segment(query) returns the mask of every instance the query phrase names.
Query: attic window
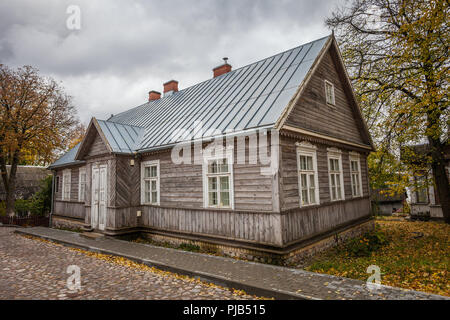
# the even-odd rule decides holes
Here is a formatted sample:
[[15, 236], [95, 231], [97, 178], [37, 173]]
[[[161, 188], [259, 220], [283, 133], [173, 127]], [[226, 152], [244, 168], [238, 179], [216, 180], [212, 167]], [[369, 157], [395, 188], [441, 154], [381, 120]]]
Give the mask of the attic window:
[[325, 87], [326, 103], [330, 105], [335, 105], [335, 100], [334, 85], [330, 82], [326, 80], [325, 81]]

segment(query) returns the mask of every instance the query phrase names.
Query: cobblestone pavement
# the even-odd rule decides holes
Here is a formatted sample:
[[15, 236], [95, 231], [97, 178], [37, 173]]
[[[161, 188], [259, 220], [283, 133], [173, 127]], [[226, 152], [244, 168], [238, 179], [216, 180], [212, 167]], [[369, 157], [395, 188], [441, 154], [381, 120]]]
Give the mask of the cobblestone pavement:
[[[192, 279], [143, 270], [102, 260], [64, 246], [32, 239], [13, 233], [16, 228], [0, 227], [0, 299], [163, 299], [252, 299], [253, 297], [246, 295], [235, 295], [229, 290], [200, 283]], [[78, 293], [72, 292], [66, 287], [67, 279], [72, 275], [66, 272], [69, 265], [76, 265], [80, 267], [81, 275], [81, 289]]]
[[19, 232], [66, 244], [70, 246], [82, 247], [88, 250], [125, 257], [164, 269], [169, 268], [178, 272], [197, 275], [216, 283], [227, 283], [232, 286], [242, 288], [247, 292], [270, 297], [310, 299], [393, 299], [397, 300], [438, 299], [448, 299], [447, 297], [409, 290], [385, 286], [369, 286], [363, 281], [305, 271], [304, 270], [282, 267], [215, 256], [119, 240], [106, 237], [95, 240], [81, 237], [78, 233], [42, 227], [17, 229]]

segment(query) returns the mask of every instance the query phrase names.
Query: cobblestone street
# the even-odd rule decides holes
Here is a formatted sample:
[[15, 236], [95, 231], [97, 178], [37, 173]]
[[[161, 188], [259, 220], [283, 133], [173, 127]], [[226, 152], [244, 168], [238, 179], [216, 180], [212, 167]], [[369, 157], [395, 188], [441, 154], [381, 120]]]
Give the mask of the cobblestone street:
[[[199, 282], [193, 279], [164, 274], [163, 272], [154, 272], [126, 266], [89, 256], [82, 252], [59, 245], [28, 238], [13, 233], [15, 229], [7, 227], [0, 227], [0, 299], [225, 299], [253, 299], [251, 296], [235, 294], [229, 290]], [[66, 272], [69, 265], [76, 265], [80, 267], [81, 275], [81, 291], [73, 294], [67, 287], [67, 279], [72, 275]]]

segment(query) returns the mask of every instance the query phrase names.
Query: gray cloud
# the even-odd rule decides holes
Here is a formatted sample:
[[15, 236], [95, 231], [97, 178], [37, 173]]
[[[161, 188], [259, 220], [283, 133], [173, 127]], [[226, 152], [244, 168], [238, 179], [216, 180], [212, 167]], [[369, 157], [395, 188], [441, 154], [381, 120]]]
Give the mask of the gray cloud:
[[[68, 93], [73, 96], [81, 118], [86, 124], [92, 115], [101, 119], [146, 102], [148, 90], [162, 90], [162, 83], [173, 78], [180, 82], [181, 89], [212, 77], [211, 69], [221, 63], [222, 56], [228, 56], [230, 64], [236, 68], [299, 45], [329, 33], [324, 24], [324, 20], [341, 0], [290, 1], [286, 0], [269, 1], [231, 0], [213, 1], [209, 0], [133, 1], [108, 0], [84, 1], [60, 1], [56, 0], [28, 1], [9, 0], [0, 2], [0, 62], [13, 67], [29, 64], [35, 66], [45, 75], [49, 75], [62, 82]], [[72, 4], [81, 7], [81, 30], [70, 30], [66, 28], [67, 7]]]

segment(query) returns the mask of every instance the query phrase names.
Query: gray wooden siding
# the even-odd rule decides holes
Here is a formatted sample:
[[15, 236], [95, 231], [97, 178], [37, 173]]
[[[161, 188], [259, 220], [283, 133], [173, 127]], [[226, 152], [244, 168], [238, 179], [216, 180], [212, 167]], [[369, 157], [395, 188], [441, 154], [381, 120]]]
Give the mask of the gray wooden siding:
[[55, 178], [59, 176], [59, 185], [57, 191], [55, 188], [55, 200], [61, 200], [62, 202], [62, 195], [63, 175], [63, 171], [69, 169], [70, 169], [71, 173], [70, 199], [63, 201], [78, 201], [79, 179], [79, 171], [80, 167], [75, 167], [71, 166], [73, 167], [69, 167], [66, 169], [59, 169], [56, 171]]
[[59, 201], [55, 201], [54, 205], [53, 214], [61, 216], [63, 216], [71, 218], [84, 219], [85, 217], [85, 208], [83, 203], [75, 202]]
[[[346, 93], [342, 79], [341, 72], [337, 67], [330, 49], [325, 55], [312, 76], [302, 95], [296, 103], [286, 121], [286, 125], [292, 126], [314, 131], [345, 140], [360, 143], [367, 143], [361, 135], [362, 130], [360, 122], [355, 112], [352, 108], [352, 103], [349, 97]], [[325, 95], [325, 87], [324, 80], [328, 80], [334, 85], [336, 106], [331, 106], [327, 105]]]
[[[184, 208], [203, 208], [202, 165], [187, 164], [177, 165], [172, 162], [170, 151], [151, 155], [143, 156], [141, 161], [155, 160], [160, 160], [160, 206]], [[235, 210], [268, 211], [272, 211], [272, 176], [261, 174], [261, 164], [237, 164], [237, 148], [235, 144], [235, 162], [233, 167], [234, 181], [234, 192]], [[133, 180], [129, 182], [134, 193], [140, 195], [140, 191], [136, 192], [140, 186], [140, 172], [136, 172], [133, 176]], [[130, 176], [130, 170], [126, 170], [127, 164], [123, 170], [117, 172], [121, 175], [123, 174]], [[125, 187], [118, 192], [129, 194]], [[124, 177], [119, 180], [127, 181], [128, 177]], [[132, 185], [133, 181], [138, 181], [138, 185]], [[136, 167], [140, 168], [139, 162], [136, 162]], [[139, 179], [134, 178], [139, 173]], [[248, 142], [246, 148], [248, 155]], [[122, 194], [117, 196], [123, 198]]]
[[94, 137], [92, 142], [87, 153], [87, 156], [95, 156], [102, 155], [110, 153], [109, 152], [106, 146], [98, 133], [99, 132], [95, 132], [95, 137]]
[[286, 244], [316, 235], [333, 229], [340, 225], [343, 225], [347, 223], [370, 215], [370, 199], [367, 197], [350, 200], [342, 201], [325, 205], [299, 209], [290, 211], [285, 215], [281, 215], [283, 228], [283, 242]]
[[169, 208], [164, 208], [152, 206], [144, 206], [142, 216], [142, 225], [151, 228], [161, 230], [178, 232], [188, 234], [193, 234], [223, 238], [230, 240], [238, 240], [263, 244], [278, 246], [282, 245], [281, 233], [280, 214], [259, 213], [231, 211], [183, 209]]
[[[282, 178], [281, 188], [282, 192], [280, 194], [282, 206], [282, 210], [287, 210], [299, 207], [299, 192], [297, 167], [296, 150], [295, 143], [304, 140], [301, 138], [294, 138], [281, 136], [280, 142], [281, 146], [281, 180]], [[328, 171], [328, 162], [327, 148], [336, 145], [328, 145], [312, 142], [317, 148], [317, 160], [319, 187], [320, 203], [323, 204], [330, 202], [329, 180]], [[345, 199], [352, 199], [350, 171], [349, 156], [349, 150], [341, 148], [342, 154], [342, 158], [344, 185]], [[366, 160], [366, 154], [360, 152], [361, 171], [363, 190], [363, 196], [369, 196], [368, 187]]]

